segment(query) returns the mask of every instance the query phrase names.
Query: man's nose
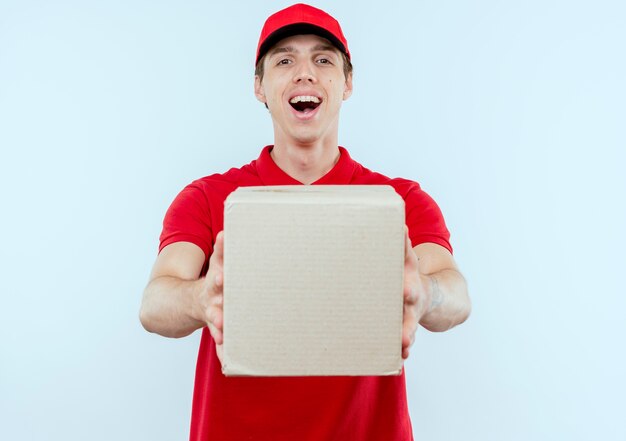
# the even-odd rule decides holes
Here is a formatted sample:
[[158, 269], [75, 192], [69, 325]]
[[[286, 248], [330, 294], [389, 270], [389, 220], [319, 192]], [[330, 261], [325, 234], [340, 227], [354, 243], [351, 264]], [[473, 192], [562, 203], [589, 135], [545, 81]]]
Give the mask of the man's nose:
[[302, 63], [298, 68], [294, 77], [294, 82], [298, 83], [305, 82], [309, 82], [313, 83], [316, 82], [316, 78], [313, 72], [313, 67], [308, 63]]

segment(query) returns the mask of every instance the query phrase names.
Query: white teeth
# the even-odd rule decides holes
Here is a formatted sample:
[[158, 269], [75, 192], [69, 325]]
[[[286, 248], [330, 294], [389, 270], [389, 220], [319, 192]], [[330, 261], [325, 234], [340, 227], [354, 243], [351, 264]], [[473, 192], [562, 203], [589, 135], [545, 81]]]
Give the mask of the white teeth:
[[314, 96], [295, 96], [297, 97], [293, 97], [290, 101], [290, 103], [294, 104], [300, 102], [307, 102], [320, 103], [320, 99]]

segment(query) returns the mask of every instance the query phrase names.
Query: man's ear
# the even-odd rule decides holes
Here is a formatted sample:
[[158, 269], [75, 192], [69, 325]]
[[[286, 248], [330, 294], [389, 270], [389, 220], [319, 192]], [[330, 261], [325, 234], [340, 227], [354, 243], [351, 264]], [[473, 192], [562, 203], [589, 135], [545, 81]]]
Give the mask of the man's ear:
[[350, 72], [347, 77], [345, 82], [343, 96], [343, 100], [345, 101], [346, 100], [351, 96], [353, 88], [352, 77], [352, 72]]
[[258, 75], [255, 75], [254, 86], [254, 92], [257, 99], [261, 102], [267, 105], [267, 101], [262, 84], [262, 82]]

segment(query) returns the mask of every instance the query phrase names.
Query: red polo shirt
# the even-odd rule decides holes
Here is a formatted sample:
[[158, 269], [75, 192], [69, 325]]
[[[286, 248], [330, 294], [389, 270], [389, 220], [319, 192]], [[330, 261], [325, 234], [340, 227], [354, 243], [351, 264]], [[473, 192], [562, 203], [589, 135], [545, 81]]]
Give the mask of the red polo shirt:
[[[225, 377], [215, 351], [215, 344], [207, 328], [203, 328], [197, 363], [192, 413], [190, 441], [241, 441], [245, 440], [272, 441], [340, 441], [407, 441], [413, 439], [407, 404], [404, 371], [400, 376], [378, 377], [281, 377], [277, 378]], [[202, 249], [207, 257], [204, 272], [217, 234], [223, 227], [223, 211], [225, 198], [237, 188], [243, 186], [302, 185], [279, 168], [270, 156], [271, 145], [263, 149], [258, 159], [245, 166], [202, 178], [193, 182], [180, 193], [167, 211], [161, 236], [160, 250], [171, 243], [183, 241], [194, 243]], [[339, 147], [341, 155], [337, 163], [329, 172], [311, 185], [391, 185], [404, 200], [406, 207], [406, 221], [413, 246], [426, 242], [436, 243], [452, 251], [449, 241], [449, 234], [438, 206], [415, 182], [398, 178], [392, 179], [367, 169], [352, 159], [344, 148]]]

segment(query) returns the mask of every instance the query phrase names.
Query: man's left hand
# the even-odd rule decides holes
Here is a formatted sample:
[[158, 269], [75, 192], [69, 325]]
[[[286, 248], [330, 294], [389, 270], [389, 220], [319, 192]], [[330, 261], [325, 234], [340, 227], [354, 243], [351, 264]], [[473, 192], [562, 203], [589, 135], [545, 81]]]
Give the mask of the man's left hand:
[[428, 312], [431, 306], [432, 291], [431, 282], [429, 277], [420, 273], [419, 266], [419, 260], [412, 247], [408, 234], [408, 229], [405, 228], [405, 252], [404, 275], [404, 287], [403, 291], [404, 295], [403, 318], [402, 349], [402, 358], [407, 359], [409, 355], [409, 349], [415, 339], [415, 334], [421, 317]]

